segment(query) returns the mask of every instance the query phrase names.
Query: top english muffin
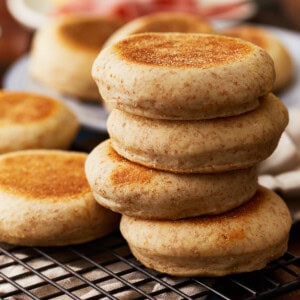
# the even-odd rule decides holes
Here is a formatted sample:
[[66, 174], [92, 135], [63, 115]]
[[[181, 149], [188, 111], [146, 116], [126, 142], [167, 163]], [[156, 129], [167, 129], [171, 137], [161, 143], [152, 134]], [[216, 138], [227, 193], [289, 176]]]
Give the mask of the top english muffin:
[[275, 78], [274, 65], [270, 56], [261, 48], [251, 43], [235, 38], [209, 34], [155, 33], [143, 33], [130, 36], [102, 50], [93, 64], [92, 74], [97, 84], [102, 97], [110, 106], [133, 114], [156, 119], [193, 120], [207, 119], [237, 115], [254, 109], [259, 106], [259, 97], [271, 91]]

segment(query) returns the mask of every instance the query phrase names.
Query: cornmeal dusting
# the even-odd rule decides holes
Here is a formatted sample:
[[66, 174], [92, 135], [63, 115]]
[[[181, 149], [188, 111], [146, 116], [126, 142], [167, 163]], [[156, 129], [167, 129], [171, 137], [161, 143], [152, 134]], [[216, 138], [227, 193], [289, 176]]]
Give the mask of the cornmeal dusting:
[[221, 36], [217, 36], [197, 34], [161, 34], [149, 33], [130, 37], [116, 44], [115, 48], [119, 54], [125, 59], [132, 62], [157, 66], [163, 66], [183, 68], [190, 67], [199, 68], [203, 69], [232, 62], [241, 60], [254, 50], [248, 43], [232, 38]]
[[54, 112], [58, 108], [58, 103], [46, 97], [41, 96], [37, 96], [24, 93], [6, 93], [1, 95], [0, 100], [0, 126], [8, 125], [13, 124], [23, 124], [30, 123], [41, 120], [46, 118]]
[[90, 188], [86, 179], [84, 171], [84, 165], [86, 156], [82, 154], [70, 154], [66, 155], [52, 154], [29, 154], [21, 154], [7, 157], [0, 161], [0, 188], [12, 194], [19, 195], [28, 199], [49, 199], [54, 200], [63, 197], [71, 197], [89, 192]]
[[259, 189], [258, 189], [254, 197], [249, 201], [245, 204], [230, 211], [222, 214], [205, 217], [199, 217], [191, 218], [187, 220], [178, 220], [173, 224], [180, 224], [180, 222], [188, 223], [201, 224], [211, 224], [211, 223], [215, 224], [219, 223], [222, 224], [227, 221], [234, 220], [241, 223], [248, 217], [254, 214], [259, 210], [261, 205], [265, 202], [264, 197], [266, 197], [265, 192]]
[[78, 47], [86, 48], [92, 50], [99, 51], [104, 43], [111, 34], [121, 26], [123, 22], [116, 20], [105, 20], [97, 19], [89, 18], [91, 19], [70, 22], [65, 24], [59, 28], [59, 32], [62, 38], [70, 43]]
[[112, 171], [110, 178], [111, 181], [114, 185], [131, 184], [145, 183], [151, 181], [152, 175], [153, 177], [152, 170], [139, 165], [132, 162], [130, 166], [128, 163], [125, 159], [118, 155], [115, 151], [111, 149], [108, 154], [108, 155], [112, 161], [119, 162], [119, 163], [116, 168]]

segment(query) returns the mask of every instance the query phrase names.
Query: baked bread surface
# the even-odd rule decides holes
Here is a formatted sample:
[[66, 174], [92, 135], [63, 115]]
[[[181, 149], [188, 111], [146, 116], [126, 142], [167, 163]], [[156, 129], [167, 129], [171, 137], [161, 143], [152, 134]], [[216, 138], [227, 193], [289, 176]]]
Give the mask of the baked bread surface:
[[107, 126], [114, 150], [127, 159], [145, 166], [172, 172], [187, 173], [214, 173], [250, 167], [267, 158], [275, 149], [282, 133], [288, 122], [288, 112], [282, 102], [271, 93], [260, 99], [260, 106], [255, 110], [238, 116], [208, 120], [192, 121], [156, 120], [133, 115], [119, 110], [113, 110], [108, 119]]
[[148, 219], [177, 219], [210, 214], [218, 214], [229, 210], [236, 207], [249, 200], [255, 194], [257, 187], [257, 178], [256, 167], [229, 172], [225, 172], [211, 175], [205, 174], [193, 174], [187, 175], [170, 173], [149, 168], [133, 163], [120, 156], [112, 149], [110, 140], [107, 140], [95, 148], [89, 155], [87, 159], [85, 168], [87, 178], [89, 182], [95, 198], [101, 205], [121, 214]]
[[32, 246], [55, 246], [81, 243], [95, 239], [111, 232], [117, 228], [119, 219], [118, 215], [100, 206], [94, 199], [84, 173], [84, 165], [87, 155], [83, 153], [53, 150], [28, 150], [14, 152], [0, 156], [0, 241], [12, 244]]
[[69, 108], [61, 102], [52, 98], [37, 94], [21, 92], [9, 92], [5, 91], [0, 94], [0, 154], [17, 150], [42, 148], [45, 149], [67, 149], [73, 141], [79, 129], [79, 123], [76, 116], [71, 112]]
[[118, 28], [125, 23], [117, 19], [76, 15], [71, 15], [55, 18], [51, 24], [41, 28], [35, 33], [32, 46], [30, 58], [29, 69], [30, 75], [37, 81], [45, 86], [62, 93], [82, 100], [95, 101], [100, 99], [99, 93], [90, 73], [93, 62], [100, 51], [107, 38]]
[[269, 262], [283, 255], [287, 248], [288, 237], [291, 226], [291, 219], [289, 211], [282, 199], [272, 191], [260, 187], [253, 199], [242, 206], [227, 213], [215, 216], [193, 218], [174, 221], [163, 221], [145, 220], [126, 216], [122, 216], [121, 223], [121, 232], [127, 241], [132, 252], [144, 265], [160, 272], [178, 276], [221, 276], [234, 273], [248, 272], [264, 268]]
[[237, 115], [257, 108], [259, 104], [258, 97], [267, 93], [272, 89], [275, 76], [273, 62], [270, 56], [261, 48], [251, 43], [237, 39], [218, 35], [202, 34], [162, 33], [144, 33], [130, 36], [102, 50], [93, 64], [92, 75], [97, 84], [103, 99], [109, 106], [140, 116], [158, 119], [198, 120]]

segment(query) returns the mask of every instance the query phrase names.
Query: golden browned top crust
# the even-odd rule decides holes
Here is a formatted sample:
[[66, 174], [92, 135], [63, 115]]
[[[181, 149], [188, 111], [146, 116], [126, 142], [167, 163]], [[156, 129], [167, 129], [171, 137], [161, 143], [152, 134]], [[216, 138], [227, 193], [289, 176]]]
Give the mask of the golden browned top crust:
[[0, 189], [8, 192], [12, 194], [21, 196], [28, 199], [45, 199], [54, 201], [63, 198], [67, 199], [75, 196], [89, 192], [90, 188], [86, 179], [84, 171], [84, 166], [86, 158], [86, 154], [80, 154], [70, 153], [62, 155], [60, 151], [50, 151], [46, 154], [32, 151], [28, 151], [28, 153], [24, 152], [4, 157], [0, 160]]
[[202, 18], [196, 16], [184, 14], [158, 13], [144, 17], [144, 22], [139, 29], [135, 31], [135, 33], [154, 32], [176, 32], [195, 33], [199, 32], [200, 33], [211, 33], [212, 29], [208, 22]]
[[[150, 181], [153, 175], [152, 169], [144, 167], [134, 163], [128, 164], [127, 160], [119, 155], [114, 151], [112, 147], [108, 147], [108, 155], [112, 161], [121, 162], [111, 173], [110, 178], [111, 182], [115, 185], [120, 185], [125, 184], [129, 185], [134, 184], [142, 184]], [[124, 162], [124, 164], [121, 163]]]
[[252, 26], [241, 26], [237, 27], [231, 28], [225, 31], [225, 34], [229, 36], [243, 39], [253, 43], [265, 49], [267, 46], [267, 32], [262, 29]]
[[137, 167], [133, 168], [129, 166], [121, 166], [118, 168], [114, 169], [110, 177], [111, 180], [114, 185], [131, 184], [140, 184], [145, 183], [150, 181], [151, 177], [151, 171], [145, 173], [143, 168], [141, 167], [142, 168]]
[[122, 58], [135, 63], [159, 66], [166, 66], [180, 68], [191, 67], [204, 69], [241, 60], [253, 51], [252, 47], [247, 43], [237, 39], [222, 36], [199, 34], [182, 34], [146, 33], [131, 36], [117, 43], [113, 46]]
[[79, 18], [71, 18], [64, 22], [62, 24], [58, 29], [60, 36], [61, 37], [68, 42], [73, 45], [94, 51], [99, 51], [102, 47], [104, 43], [111, 34], [125, 23], [121, 20], [115, 19], [77, 17]]
[[47, 118], [57, 110], [59, 104], [51, 99], [40, 95], [36, 95], [28, 93], [5, 92], [5, 93], [0, 94], [0, 125], [21, 124], [25, 124], [34, 122], [42, 120]]

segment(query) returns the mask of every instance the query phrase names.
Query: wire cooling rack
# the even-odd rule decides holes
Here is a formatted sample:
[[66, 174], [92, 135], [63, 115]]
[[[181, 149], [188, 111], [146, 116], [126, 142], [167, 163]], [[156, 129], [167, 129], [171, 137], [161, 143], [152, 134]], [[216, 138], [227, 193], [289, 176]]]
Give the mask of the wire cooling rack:
[[0, 299], [171, 299], [237, 299], [271, 299], [275, 296], [300, 288], [300, 257], [288, 252], [280, 259], [270, 264], [263, 270], [250, 273], [222, 277], [217, 279], [207, 278], [173, 278], [146, 268], [133, 257], [125, 241], [118, 232], [104, 238], [78, 246], [44, 248], [28, 247], [15, 247], [0, 245]]

